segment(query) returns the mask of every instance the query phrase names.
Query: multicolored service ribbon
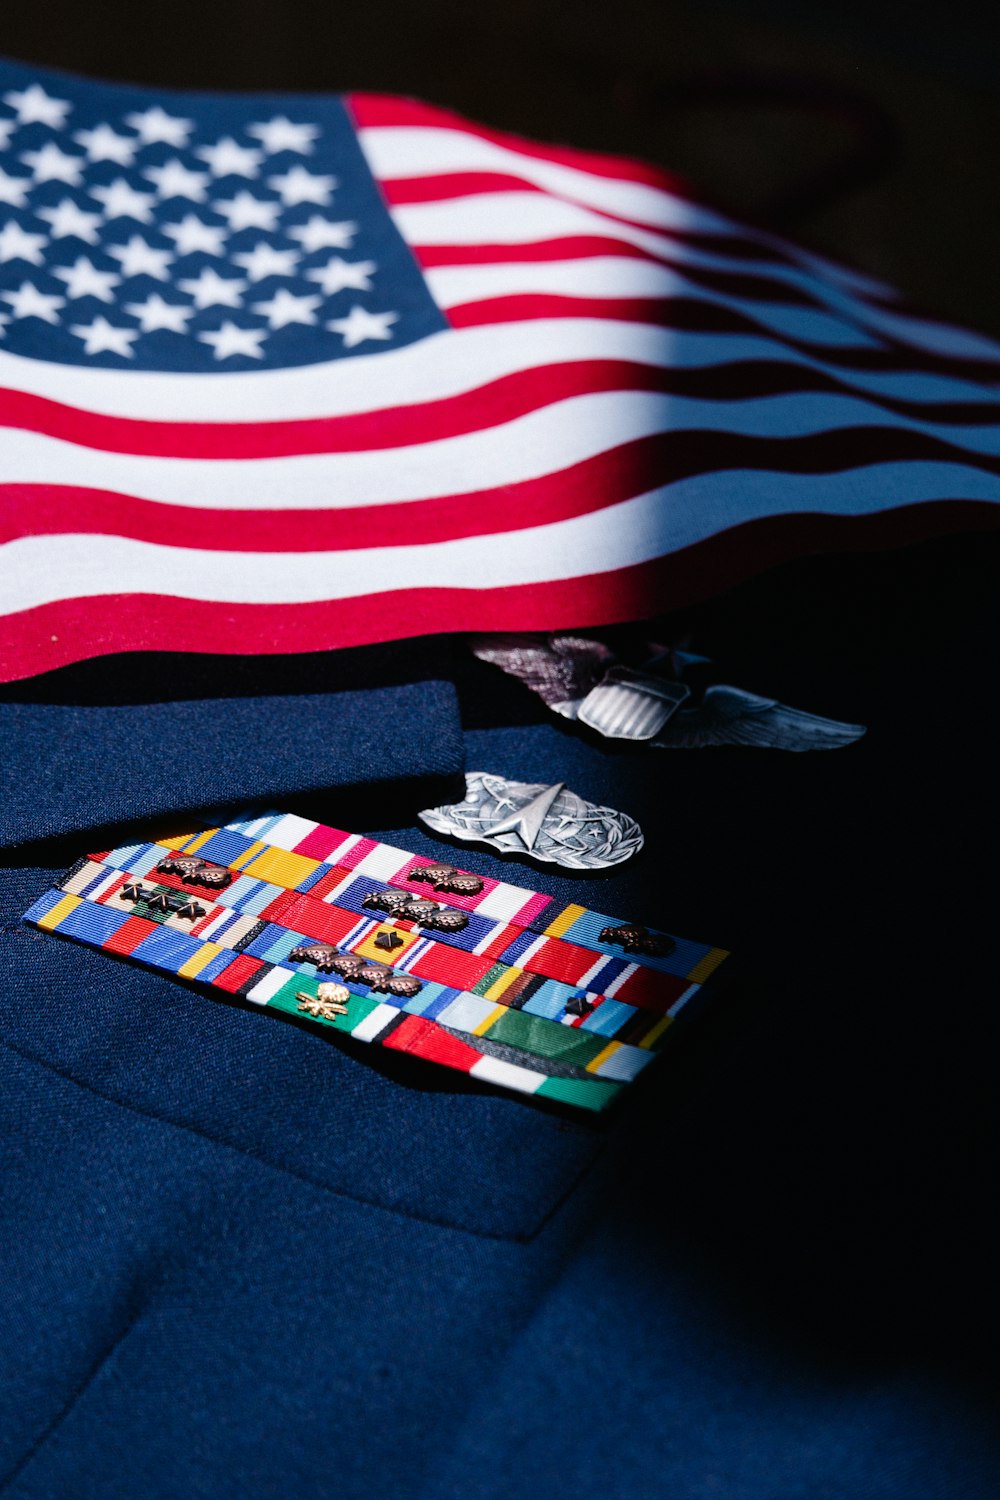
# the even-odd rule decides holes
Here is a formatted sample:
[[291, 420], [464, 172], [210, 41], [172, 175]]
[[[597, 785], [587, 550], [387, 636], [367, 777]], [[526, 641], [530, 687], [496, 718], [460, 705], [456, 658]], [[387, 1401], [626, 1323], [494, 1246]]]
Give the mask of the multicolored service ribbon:
[[[475, 895], [437, 894], [412, 873], [435, 865], [431, 859], [290, 814], [272, 813], [160, 842], [163, 846], [203, 857], [280, 888], [301, 892], [345, 907], [352, 892], [359, 897], [379, 887], [390, 886], [427, 896], [484, 920], [477, 924], [474, 950], [527, 967], [528, 947], [532, 948], [533, 970], [578, 985], [601, 955], [622, 962], [622, 947], [600, 939], [602, 930], [616, 925], [616, 919], [540, 893], [480, 876], [481, 891]], [[685, 979], [689, 983], [703, 983], [727, 955], [725, 950], [650, 930], [651, 936], [665, 939], [669, 950], [663, 954], [629, 953], [625, 967], [649, 969]], [[510, 951], [521, 933], [534, 935], [519, 954]], [[538, 965], [549, 963], [559, 972]]]
[[[455, 871], [457, 891], [443, 892], [440, 871], [451, 868], [286, 814], [215, 827], [86, 856], [25, 915], [38, 926], [271, 1008], [292, 1012], [365, 1042], [395, 1048], [511, 1089], [601, 1110], [652, 1060], [675, 1020], [726, 953], [631, 926], [615, 928], [634, 944], [664, 951], [617, 953], [605, 934], [613, 920], [526, 890]], [[371, 909], [365, 898], [397, 890], [424, 897], [425, 923]], [[462, 911], [463, 928], [426, 934], [438, 914]], [[332, 978], [340, 985], [346, 1013], [322, 1000], [321, 985]], [[437, 890], [423, 873], [437, 874]]]

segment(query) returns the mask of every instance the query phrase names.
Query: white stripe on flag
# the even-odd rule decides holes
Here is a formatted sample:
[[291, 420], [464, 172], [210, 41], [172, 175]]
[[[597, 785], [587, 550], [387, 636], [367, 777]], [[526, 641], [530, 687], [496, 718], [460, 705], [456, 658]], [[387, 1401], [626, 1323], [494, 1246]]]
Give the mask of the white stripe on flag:
[[374, 175], [384, 181], [468, 172], [491, 172], [518, 176], [553, 194], [609, 214], [677, 232], [717, 235], [725, 241], [751, 240], [770, 247], [844, 286], [881, 297], [894, 295], [890, 289], [874, 278], [805, 250], [778, 237], [742, 225], [662, 188], [595, 173], [527, 155], [484, 139], [474, 133], [448, 128], [416, 126], [370, 126], [358, 131], [358, 138]]
[[[363, 453], [303, 455], [269, 459], [217, 459], [153, 458], [92, 450], [33, 432], [14, 430], [5, 435], [5, 483], [81, 485], [137, 498], [199, 508], [245, 511], [264, 509], [347, 510], [372, 504], [403, 504], [511, 485], [556, 473], [625, 444], [663, 432], [712, 431], [767, 438], [792, 438], [856, 427], [877, 427], [928, 434], [977, 454], [1000, 456], [1000, 425], [968, 427], [916, 421], [854, 397], [804, 393], [733, 402], [702, 400], [626, 390], [594, 393], [557, 402], [505, 424], [423, 444]], [[502, 529], [502, 516], [486, 517], [482, 526]]]
[[[497, 192], [441, 201], [398, 205], [391, 212], [406, 241], [417, 246], [527, 246], [547, 240], [585, 236], [624, 241], [668, 262], [679, 279], [685, 270], [714, 270], [788, 285], [856, 324], [947, 357], [1000, 360], [1000, 344], [984, 335], [873, 304], [809, 272], [769, 260], [742, 261], [684, 244], [539, 193]], [[687, 294], [755, 317], [769, 301], [780, 302], [781, 298], [723, 296], [695, 282], [680, 280]], [[664, 278], [661, 291], [615, 290], [615, 285], [627, 287], [628, 279], [623, 271], [608, 274], [606, 296], [682, 295]], [[445, 306], [456, 306], [470, 297], [457, 298], [447, 289]], [[821, 339], [810, 331], [807, 315], [798, 337]], [[427, 280], [437, 290], [441, 271], [432, 268]], [[658, 285], [650, 276], [644, 282], [635, 271], [635, 285]], [[482, 269], [478, 259], [474, 266], [447, 269]], [[634, 267], [645, 264], [632, 258], [628, 263]], [[588, 256], [585, 263], [601, 258]]]
[[752, 285], [754, 279], [787, 285], [789, 289], [862, 318], [875, 316], [876, 306], [848, 290], [837, 280], [829, 281], [793, 264], [757, 257], [740, 258], [737, 246], [730, 246], [730, 253], [683, 241], [606, 216], [580, 205], [540, 193], [501, 190], [455, 198], [397, 205], [391, 209], [394, 220], [409, 243], [418, 247], [524, 246], [581, 237], [607, 239], [612, 254], [614, 241], [627, 243], [682, 270], [719, 272], [744, 278]]
[[945, 373], [898, 370], [854, 370], [803, 353], [765, 335], [687, 332], [598, 318], [557, 318], [448, 331], [397, 351], [281, 370], [199, 375], [68, 367], [0, 352], [0, 385], [104, 415], [175, 424], [204, 424], [210, 433], [214, 424], [309, 420], [432, 402], [458, 395], [524, 369], [592, 360], [628, 361], [668, 369], [699, 369], [752, 360], [774, 361], [827, 373], [860, 390], [915, 402], [995, 402], [995, 386]]
[[77, 485], [198, 508], [245, 510], [283, 508], [336, 510], [365, 505], [423, 500], [514, 484], [553, 473], [635, 439], [660, 432], [669, 425], [670, 399], [651, 392], [610, 391], [570, 398], [498, 426], [400, 449], [242, 460], [152, 458], [90, 449], [23, 429], [7, 432], [4, 442], [4, 479], [6, 483]]
[[703, 289], [665, 265], [635, 257], [597, 256], [559, 261], [510, 261], [438, 268], [424, 273], [435, 299], [445, 310], [490, 298], [526, 295], [555, 295], [594, 299], [667, 299], [688, 298], [750, 318], [782, 336], [818, 345], [849, 348], [875, 347], [878, 343], [855, 323], [816, 309], [745, 299]]
[[592, 173], [518, 152], [468, 132], [439, 127], [379, 126], [362, 128], [357, 135], [373, 174], [380, 179], [421, 178], [464, 172], [514, 174], [555, 194], [624, 218], [687, 232], [713, 233], [733, 237], [736, 232], [733, 221], [652, 185]]
[[751, 520], [782, 514], [817, 513], [858, 516], [942, 498], [1000, 503], [1000, 478], [963, 465], [915, 461], [816, 475], [737, 470], [698, 476], [570, 520], [502, 534], [475, 536], [434, 543], [339, 552], [287, 553], [231, 553], [169, 547], [108, 535], [61, 535], [20, 538], [4, 545], [5, 591], [0, 612], [11, 613], [63, 598], [135, 592], [222, 602], [287, 603], [356, 598], [402, 589], [489, 589], [544, 582], [633, 566]]

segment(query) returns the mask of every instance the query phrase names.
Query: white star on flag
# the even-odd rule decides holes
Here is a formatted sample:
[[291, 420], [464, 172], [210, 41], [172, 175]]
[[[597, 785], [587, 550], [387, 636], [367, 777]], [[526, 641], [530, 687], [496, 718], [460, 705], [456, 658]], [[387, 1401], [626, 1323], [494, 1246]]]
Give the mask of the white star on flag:
[[349, 249], [358, 231], [358, 223], [351, 221], [331, 221], [314, 214], [305, 224], [291, 228], [287, 231], [288, 237], [296, 239], [300, 241], [306, 254], [312, 254], [324, 249]]
[[160, 280], [169, 280], [169, 274], [167, 268], [175, 258], [172, 251], [151, 246], [141, 236], [133, 235], [125, 245], [107, 245], [105, 248], [108, 255], [119, 260], [122, 270], [122, 275], [127, 278], [145, 274]]
[[79, 325], [71, 327], [70, 332], [84, 340], [84, 352], [89, 355], [105, 352], [109, 352], [126, 357], [133, 357], [131, 343], [139, 336], [136, 330], [111, 325], [103, 316], [96, 316], [90, 325]]
[[163, 330], [179, 333], [187, 333], [187, 322], [194, 314], [194, 309], [180, 305], [166, 303], [158, 293], [151, 293], [143, 303], [130, 304], [124, 309], [139, 320], [143, 334]]
[[59, 324], [58, 310], [65, 305], [65, 297], [43, 293], [32, 283], [24, 281], [18, 290], [0, 293], [0, 296], [12, 306], [14, 318], [38, 317], [51, 324]]
[[53, 239], [69, 237], [76, 237], [92, 245], [97, 243], [99, 238], [97, 228], [101, 221], [101, 214], [84, 211], [74, 201], [67, 197], [51, 208], [41, 208], [36, 210], [36, 215], [50, 224], [50, 234]]
[[16, 208], [23, 208], [26, 204], [26, 197], [27, 191], [31, 184], [31, 179], [11, 176], [0, 166], [0, 201]]
[[93, 162], [111, 161], [119, 166], [129, 167], [134, 161], [137, 142], [135, 138], [116, 133], [107, 123], [101, 123], [91, 129], [82, 129], [74, 133], [73, 140], [83, 147], [88, 158]]
[[303, 203], [313, 203], [319, 206], [328, 206], [333, 190], [338, 186], [338, 179], [331, 175], [312, 174], [300, 165], [295, 165], [285, 173], [269, 178], [267, 183], [278, 193], [286, 206], [293, 207]]
[[164, 143], [176, 148], [182, 148], [186, 145], [194, 123], [193, 121], [168, 115], [160, 106], [154, 106], [143, 112], [136, 112], [125, 116], [125, 123], [136, 130], [144, 144]]
[[180, 196], [194, 202], [201, 203], [205, 201], [207, 184], [209, 180], [209, 173], [193, 171], [186, 167], [176, 158], [172, 158], [160, 166], [145, 169], [142, 174], [145, 178], [154, 183], [162, 200]]
[[223, 359], [236, 355], [244, 355], [256, 358], [264, 358], [259, 344], [267, 336], [265, 330], [241, 328], [227, 320], [218, 331], [201, 333], [198, 337], [201, 341], [213, 346], [215, 359]]
[[273, 155], [283, 151], [292, 151], [301, 154], [310, 154], [313, 149], [313, 144], [319, 133], [318, 127], [307, 124], [295, 124], [282, 115], [268, 122], [247, 126], [247, 133], [261, 141], [266, 153]]
[[42, 248], [46, 243], [46, 235], [26, 232], [12, 219], [0, 231], [0, 263], [10, 260], [21, 259], [40, 266], [43, 262]]
[[154, 195], [136, 191], [122, 178], [118, 178], [106, 187], [97, 186], [89, 189], [90, 196], [103, 204], [107, 218], [129, 217], [141, 223], [150, 223], [153, 217], [152, 206], [155, 200]]
[[117, 273], [100, 270], [86, 257], [80, 255], [72, 267], [52, 267], [52, 274], [66, 283], [68, 299], [74, 300], [88, 296], [94, 296], [106, 302], [113, 302], [114, 298], [112, 289], [120, 283], [121, 278]]
[[224, 177], [230, 174], [252, 179], [258, 175], [258, 169], [263, 159], [263, 154], [259, 149], [241, 146], [231, 137], [223, 137], [215, 145], [198, 148], [194, 154], [207, 163], [211, 174], [216, 177]]
[[121, 279], [117, 273], [98, 269], [88, 257], [80, 256], [72, 266], [51, 266], [51, 274], [65, 282], [68, 299], [75, 300], [88, 296], [94, 296], [103, 301], [114, 302], [113, 288], [119, 284]]
[[324, 295], [329, 297], [346, 288], [364, 291], [371, 290], [371, 276], [377, 269], [377, 263], [369, 260], [352, 263], [346, 261], [339, 257], [331, 257], [325, 265], [307, 272], [307, 277], [321, 285]]
[[222, 226], [208, 225], [192, 214], [188, 214], [179, 224], [162, 224], [162, 233], [175, 241], [180, 256], [201, 251], [214, 256], [221, 256], [224, 252], [224, 244], [227, 232]]
[[272, 200], [259, 199], [246, 190], [242, 190], [231, 199], [215, 201], [212, 206], [215, 212], [227, 219], [230, 229], [234, 233], [247, 228], [258, 228], [267, 231], [275, 231], [282, 206]]
[[52, 180], [63, 182], [70, 186], [79, 186], [82, 178], [83, 159], [63, 152], [58, 145], [51, 141], [45, 143], [38, 151], [28, 151], [21, 154], [20, 160], [32, 168], [35, 182], [40, 184]]
[[332, 320], [326, 324], [328, 329], [341, 334], [345, 348], [352, 348], [367, 340], [390, 340], [393, 336], [389, 330], [391, 324], [398, 320], [398, 314], [394, 312], [378, 313], [371, 313], [354, 304], [346, 317]]
[[315, 312], [323, 300], [319, 295], [296, 295], [283, 288], [276, 290], [271, 300], [253, 304], [253, 310], [267, 318], [270, 329], [275, 330], [292, 323], [312, 325], [316, 322]]
[[232, 255], [232, 261], [243, 269], [251, 282], [259, 281], [271, 276], [294, 276], [300, 253], [293, 250], [278, 250], [264, 241], [259, 241], [251, 251]]
[[205, 267], [197, 279], [190, 279], [179, 282], [180, 289], [192, 297], [197, 308], [202, 309], [216, 305], [238, 308], [241, 304], [241, 294], [247, 289], [248, 283], [242, 278], [221, 278], [214, 269]]
[[66, 117], [72, 106], [69, 101], [61, 100], [48, 95], [42, 87], [36, 83], [21, 91], [9, 91], [3, 97], [5, 102], [16, 111], [19, 123], [23, 125], [39, 123], [57, 130], [64, 125]]

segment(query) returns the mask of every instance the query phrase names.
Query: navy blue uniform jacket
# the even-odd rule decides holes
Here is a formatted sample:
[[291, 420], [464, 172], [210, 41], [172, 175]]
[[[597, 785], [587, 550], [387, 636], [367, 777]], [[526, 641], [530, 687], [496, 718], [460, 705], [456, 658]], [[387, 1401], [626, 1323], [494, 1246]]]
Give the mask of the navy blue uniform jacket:
[[[2, 1210], [0, 1217], [0, 1494], [13, 1500], [312, 1500], [650, 1496], [673, 1500], [986, 1500], [1000, 1492], [988, 1381], [978, 1366], [994, 1347], [996, 1238], [988, 1226], [996, 1119], [991, 897], [970, 871], [996, 755], [986, 716], [996, 670], [986, 555], [966, 540], [886, 560], [806, 564], [746, 589], [700, 618], [700, 644], [729, 651], [735, 681], [871, 727], [859, 747], [823, 756], [731, 751], [661, 755], [587, 741], [455, 642], [426, 642], [296, 662], [161, 658], [108, 660], [5, 689], [0, 706], [3, 765]], [[414, 812], [454, 788], [463, 766], [567, 785], [640, 818], [648, 847], [632, 865], [594, 883], [504, 864], [507, 877], [736, 950], [741, 975], [606, 1120], [578, 1119], [407, 1059], [349, 1045], [23, 926], [19, 915], [81, 853], [153, 813], [263, 803], [311, 813], [430, 854], [452, 852], [420, 831]], [[491, 875], [502, 868], [485, 850], [466, 859]]]

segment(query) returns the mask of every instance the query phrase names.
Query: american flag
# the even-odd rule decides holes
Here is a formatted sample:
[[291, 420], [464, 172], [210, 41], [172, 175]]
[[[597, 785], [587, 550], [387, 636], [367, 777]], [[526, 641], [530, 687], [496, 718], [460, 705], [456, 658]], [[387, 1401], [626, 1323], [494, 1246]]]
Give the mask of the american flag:
[[636, 618], [678, 605], [793, 552], [980, 522], [998, 514], [997, 343], [915, 313], [876, 281], [714, 212], [658, 170], [618, 159], [530, 144], [412, 101], [362, 94], [340, 97], [158, 94], [1, 64], [0, 77], [0, 479], [0, 675], [7, 681], [101, 653], [140, 649], [234, 652], [309, 651], [436, 631], [552, 629]]

